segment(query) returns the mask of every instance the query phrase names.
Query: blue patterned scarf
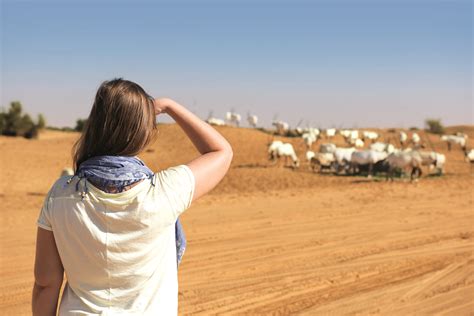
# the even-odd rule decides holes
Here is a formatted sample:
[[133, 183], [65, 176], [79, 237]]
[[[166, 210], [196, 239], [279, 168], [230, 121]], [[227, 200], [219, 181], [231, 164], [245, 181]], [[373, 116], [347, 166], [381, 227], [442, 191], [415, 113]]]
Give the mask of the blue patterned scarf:
[[[151, 179], [153, 182], [154, 173], [138, 157], [114, 156], [103, 155], [93, 157], [81, 163], [75, 174], [79, 179], [86, 178], [87, 180], [103, 190], [111, 186], [122, 192], [126, 186], [145, 179]], [[178, 218], [175, 227], [177, 258], [177, 265], [180, 263], [186, 247], [186, 240], [182, 226]], [[76, 191], [78, 188], [79, 181], [76, 186]], [[87, 193], [86, 191], [83, 196]]]

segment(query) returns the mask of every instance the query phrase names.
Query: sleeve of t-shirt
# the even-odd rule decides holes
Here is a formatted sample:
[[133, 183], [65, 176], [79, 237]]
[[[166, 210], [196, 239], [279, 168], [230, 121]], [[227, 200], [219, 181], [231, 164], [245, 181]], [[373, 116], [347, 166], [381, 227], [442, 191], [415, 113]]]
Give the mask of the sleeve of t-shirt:
[[51, 193], [53, 189], [51, 188], [44, 200], [39, 216], [37, 220], [37, 226], [46, 230], [53, 231], [50, 219]]
[[156, 185], [160, 186], [163, 193], [169, 202], [169, 206], [175, 217], [176, 218], [185, 210], [190, 207], [193, 198], [195, 186], [195, 178], [190, 168], [186, 165], [180, 165], [158, 172], [156, 176], [157, 181]]

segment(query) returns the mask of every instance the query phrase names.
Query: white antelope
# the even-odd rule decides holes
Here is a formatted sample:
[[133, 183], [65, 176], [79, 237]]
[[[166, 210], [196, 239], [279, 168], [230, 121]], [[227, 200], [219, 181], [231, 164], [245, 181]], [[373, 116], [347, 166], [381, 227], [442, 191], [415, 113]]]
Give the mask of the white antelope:
[[363, 142], [359, 137], [359, 131], [355, 130], [341, 130], [340, 132], [341, 134], [344, 138], [347, 143], [353, 146], [357, 144], [356, 143], [359, 145], [355, 147], [363, 147]]
[[363, 150], [361, 151], [354, 151], [351, 156], [351, 169], [354, 174], [359, 167], [359, 166], [364, 165], [368, 165], [369, 167], [368, 176], [370, 177], [373, 172], [373, 166], [378, 162], [383, 160], [387, 158], [388, 154], [385, 152], [379, 152], [372, 150]]
[[354, 139], [350, 138], [352, 139], [349, 139], [349, 144], [358, 148], [360, 148], [364, 147], [365, 144], [363, 140], [359, 138]]
[[339, 172], [345, 167], [350, 165], [352, 153], [356, 150], [354, 147], [350, 147], [352, 148], [337, 148], [334, 152], [334, 156], [336, 163], [336, 171]]
[[420, 177], [422, 172], [421, 170], [422, 162], [422, 158], [418, 151], [413, 151], [399, 151], [391, 153], [386, 159], [386, 160], [389, 165], [389, 171], [387, 174], [387, 180], [393, 180], [393, 175], [395, 170], [398, 169], [405, 171], [409, 170], [410, 174], [410, 179], [413, 181], [416, 177]]
[[404, 131], [400, 131], [399, 136], [399, 138], [401, 146], [405, 146], [404, 145], [407, 141], [408, 140], [408, 136]]
[[330, 129], [326, 129], [326, 137], [329, 139], [333, 138], [336, 134], [336, 129], [334, 128], [328, 128]]
[[450, 150], [451, 152], [452, 145], [455, 144], [459, 145], [464, 151], [466, 147], [466, 145], [467, 135], [462, 134], [464, 135], [460, 136], [454, 135], [443, 135], [441, 138], [441, 140], [447, 142], [449, 152]]
[[380, 152], [386, 152], [389, 154], [390, 154], [395, 151], [395, 147], [391, 144], [387, 143], [377, 142], [372, 144], [368, 147], [372, 150]]
[[474, 149], [469, 150], [471, 151], [465, 151], [465, 159], [467, 162], [474, 163]]
[[285, 122], [281, 121], [274, 121], [273, 120], [272, 125], [275, 126], [276, 130], [279, 135], [285, 135], [289, 129], [289, 124]]
[[363, 134], [363, 139], [366, 140], [372, 141], [372, 142], [378, 139], [379, 138], [379, 134], [375, 132], [371, 131], [363, 131], [362, 136]]
[[224, 120], [217, 118], [213, 117], [209, 117], [206, 121], [208, 124], [216, 126], [225, 126], [226, 124]]
[[414, 145], [418, 145], [419, 144], [421, 139], [419, 135], [415, 132], [412, 135], [412, 141]]
[[[335, 162], [335, 158], [333, 153], [316, 153], [314, 158], [311, 160], [314, 161], [315, 165], [319, 165], [320, 171], [321, 173], [324, 169], [329, 170], [330, 170], [333, 166]], [[313, 167], [313, 170], [315, 170], [315, 167]]]
[[315, 133], [309, 132], [304, 132], [302, 136], [303, 139], [305, 144], [306, 144], [308, 150], [311, 149], [313, 143], [317, 141], [317, 136]]
[[359, 139], [359, 131], [355, 130], [351, 130], [350, 133], [349, 138], [351, 141], [355, 141], [355, 140]]
[[312, 151], [307, 151], [306, 154], [306, 158], [309, 163], [311, 162], [312, 158], [316, 157], [315, 156], [315, 153]]
[[333, 153], [335, 152], [337, 148], [335, 144], [331, 143], [320, 144], [319, 152], [324, 153]]
[[239, 126], [240, 124], [241, 119], [241, 115], [232, 111], [233, 112], [226, 112], [226, 119], [229, 123], [230, 125]]
[[309, 167], [310, 170], [315, 171], [316, 166], [317, 164], [316, 160], [316, 156], [315, 152], [308, 150], [306, 153], [306, 157]]
[[269, 146], [268, 150], [269, 156], [269, 160], [277, 163], [281, 157], [285, 157], [285, 166], [289, 165], [288, 164], [288, 160], [290, 157], [292, 161], [291, 168], [295, 168], [299, 167], [299, 161], [292, 145], [288, 143], [284, 143], [280, 141], [273, 141]]
[[446, 162], [446, 156], [443, 154], [435, 152], [433, 152], [434, 154], [434, 161], [430, 161], [432, 162], [429, 164], [430, 171], [432, 169], [437, 169], [439, 175], [445, 174], [444, 173], [444, 166]]
[[443, 173], [444, 165], [446, 161], [446, 158], [444, 154], [439, 153], [432, 151], [418, 151], [419, 154], [422, 160], [422, 164], [423, 166], [427, 166], [431, 169], [430, 170], [435, 168], [438, 169], [439, 173], [442, 174]]
[[256, 128], [257, 126], [258, 121], [258, 117], [255, 115], [248, 114], [247, 119], [248, 122], [251, 127]]
[[318, 128], [311, 127], [307, 127], [303, 129], [303, 132], [306, 133], [310, 133], [316, 135], [316, 136], [320, 136], [321, 132]]

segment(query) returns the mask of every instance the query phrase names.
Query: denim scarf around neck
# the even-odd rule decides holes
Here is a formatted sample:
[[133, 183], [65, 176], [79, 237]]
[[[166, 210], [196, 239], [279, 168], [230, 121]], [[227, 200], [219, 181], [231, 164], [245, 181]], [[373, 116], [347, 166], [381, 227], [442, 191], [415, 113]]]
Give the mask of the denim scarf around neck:
[[[103, 155], [93, 157], [81, 163], [75, 174], [79, 179], [76, 185], [76, 190], [78, 190], [78, 186], [81, 179], [86, 179], [103, 190], [111, 186], [118, 189], [119, 193], [123, 191], [125, 187], [141, 180], [147, 179], [151, 179], [153, 186], [154, 173], [138, 157], [116, 156]], [[186, 247], [186, 240], [182, 226], [178, 218], [175, 225], [175, 233], [177, 256], [177, 263], [179, 266]], [[84, 198], [87, 193], [87, 186], [81, 196]]]

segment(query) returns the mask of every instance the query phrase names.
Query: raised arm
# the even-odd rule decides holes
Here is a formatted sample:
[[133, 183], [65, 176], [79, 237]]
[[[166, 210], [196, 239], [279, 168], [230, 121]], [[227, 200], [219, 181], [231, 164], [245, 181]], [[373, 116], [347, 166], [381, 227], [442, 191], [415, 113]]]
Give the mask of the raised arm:
[[162, 113], [166, 113], [171, 116], [187, 135], [201, 154], [202, 155], [186, 164], [192, 171], [195, 178], [195, 187], [193, 201], [197, 199], [211, 190], [217, 185], [228, 171], [233, 155], [232, 148], [225, 138], [212, 127], [176, 102], [170, 99], [164, 98], [155, 100], [155, 106], [156, 114]]

